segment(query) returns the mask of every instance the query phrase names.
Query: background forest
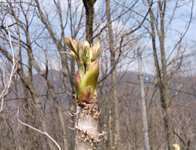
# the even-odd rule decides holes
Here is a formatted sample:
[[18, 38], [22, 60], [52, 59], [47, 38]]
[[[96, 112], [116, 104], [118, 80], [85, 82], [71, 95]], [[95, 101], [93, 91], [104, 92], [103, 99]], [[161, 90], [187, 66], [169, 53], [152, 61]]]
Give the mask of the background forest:
[[[85, 40], [92, 44], [100, 40], [101, 48], [98, 55], [100, 66], [100, 73], [98, 83], [98, 95], [100, 115], [98, 129], [106, 133], [98, 144], [98, 150], [172, 150], [172, 144], [178, 143], [182, 150], [196, 150], [196, 144], [196, 35], [196, 8], [193, 0], [75, 0], [0, 0], [0, 101], [0, 150], [53, 150], [58, 149], [47, 135], [51, 136], [59, 145], [62, 150], [74, 150], [75, 136], [74, 125], [76, 108], [74, 82], [77, 66], [72, 57], [64, 53], [69, 51], [63, 38], [68, 36], [81, 42]], [[35, 128], [31, 129], [28, 125]]]

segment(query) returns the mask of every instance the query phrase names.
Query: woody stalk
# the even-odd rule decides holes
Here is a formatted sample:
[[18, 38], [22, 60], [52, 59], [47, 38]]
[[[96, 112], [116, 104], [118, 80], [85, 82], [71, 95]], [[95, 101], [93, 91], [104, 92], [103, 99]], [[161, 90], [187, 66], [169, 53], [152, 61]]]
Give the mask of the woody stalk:
[[98, 118], [100, 113], [98, 111], [97, 90], [96, 91], [98, 77], [99, 73], [99, 63], [97, 59], [98, 52], [100, 48], [100, 46], [99, 42], [97, 42], [93, 45], [92, 46], [86, 41], [84, 41], [81, 45], [78, 40], [74, 40], [68, 37], [65, 37], [65, 42], [68, 47], [70, 50], [70, 52], [64, 52], [70, 55], [76, 60], [78, 67], [78, 71], [76, 74], [75, 79], [75, 83], [76, 97], [77, 107], [75, 127], [76, 132], [75, 143], [75, 150], [95, 150], [99, 141], [99, 137], [103, 134], [98, 133]]

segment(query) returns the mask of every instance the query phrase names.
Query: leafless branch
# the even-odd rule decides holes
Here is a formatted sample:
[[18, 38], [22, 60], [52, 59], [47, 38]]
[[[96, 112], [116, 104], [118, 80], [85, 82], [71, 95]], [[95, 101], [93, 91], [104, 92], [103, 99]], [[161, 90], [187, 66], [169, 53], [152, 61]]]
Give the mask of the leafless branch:
[[33, 130], [38, 132], [43, 135], [47, 136], [58, 148], [60, 150], [61, 150], [61, 148], [57, 142], [45, 131], [42, 131], [36, 128], [35, 128], [28, 124], [23, 122], [23, 121], [20, 120], [19, 115], [19, 108], [17, 111], [17, 119], [19, 122], [20, 123], [25, 126]]
[[191, 6], [191, 10], [189, 20], [185, 29], [177, 43], [174, 45], [174, 47], [168, 57], [167, 60], [169, 60], [175, 50], [179, 45], [182, 41], [189, 29], [192, 21], [193, 15], [194, 4], [194, 0], [192, 0], [191, 3], [192, 3]]
[[9, 28], [7, 24], [7, 22], [5, 22], [7, 31], [8, 31], [9, 41], [11, 51], [12, 55], [12, 61], [13, 63], [12, 68], [9, 79], [7, 85], [6, 85], [1, 93], [0, 97], [1, 101], [0, 111], [1, 113], [3, 109], [4, 99], [4, 98], [7, 94], [9, 90], [13, 76], [14, 76], [17, 70], [17, 61], [15, 59], [14, 53], [13, 46], [12, 42]]

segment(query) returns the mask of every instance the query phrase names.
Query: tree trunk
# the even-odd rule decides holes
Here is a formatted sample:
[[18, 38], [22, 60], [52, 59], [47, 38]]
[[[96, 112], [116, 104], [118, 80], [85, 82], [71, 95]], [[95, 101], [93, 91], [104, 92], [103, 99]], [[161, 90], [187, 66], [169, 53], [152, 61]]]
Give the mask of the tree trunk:
[[[112, 85], [113, 96], [114, 104], [114, 114], [115, 128], [114, 145], [114, 146], [116, 150], [120, 149], [120, 142], [121, 140], [120, 135], [120, 131], [119, 114], [119, 109], [118, 94], [117, 90], [118, 90], [116, 78], [116, 68], [114, 68], [112, 72], [112, 79], [111, 77]], [[106, 0], [106, 7], [107, 19], [107, 23], [109, 34], [109, 44], [110, 48], [111, 68], [114, 67], [115, 63], [115, 54], [114, 43], [114, 39], [113, 35], [111, 19], [110, 8], [110, 0]]]
[[112, 150], [113, 144], [113, 140], [112, 127], [112, 114], [111, 110], [109, 110], [109, 114], [108, 123], [108, 149], [111, 150]]
[[[171, 125], [171, 120], [168, 113], [169, 96], [168, 89], [168, 80], [167, 65], [165, 53], [165, 47], [164, 49], [165, 43], [165, 37], [164, 24], [164, 20], [166, 5], [166, 1], [160, 2], [159, 0], [158, 4], [160, 20], [160, 30], [156, 21], [159, 20], [154, 16], [153, 11], [151, 7], [151, 3], [153, 3], [149, 0], [148, 0], [148, 4], [150, 9], [150, 16], [151, 32], [152, 44], [154, 60], [155, 64], [157, 81], [160, 93], [161, 107], [164, 115], [163, 117], [164, 127], [166, 134], [166, 139], [168, 150], [172, 149], [171, 148], [172, 138], [172, 132], [170, 131]], [[156, 40], [155, 35], [156, 37], [156, 31], [158, 34], [160, 47], [161, 57], [161, 68], [158, 59], [158, 57], [156, 45]]]
[[145, 96], [144, 89], [144, 76], [143, 74], [141, 61], [142, 59], [141, 60], [141, 55], [140, 48], [138, 48], [138, 60], [139, 76], [140, 80], [141, 96], [141, 102], [142, 116], [143, 126], [144, 138], [144, 142], [145, 150], [150, 150], [149, 140], [148, 131], [147, 113], [146, 110]]
[[86, 12], [86, 39], [91, 45], [93, 42], [93, 37], [92, 39], [93, 35], [93, 26], [94, 10], [94, 5], [96, 1], [97, 0], [83, 0], [83, 2]]

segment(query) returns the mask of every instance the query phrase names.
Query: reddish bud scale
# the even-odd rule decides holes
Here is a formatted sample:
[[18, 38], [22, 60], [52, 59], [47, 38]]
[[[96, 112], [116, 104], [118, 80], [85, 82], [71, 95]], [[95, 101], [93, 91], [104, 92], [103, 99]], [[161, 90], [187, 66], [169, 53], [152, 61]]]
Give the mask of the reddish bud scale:
[[83, 102], [83, 103], [87, 103], [87, 104], [91, 102], [89, 101], [93, 98], [94, 94], [92, 89], [90, 86], [85, 89], [83, 91], [78, 98], [77, 103], [79, 104]]
[[77, 93], [78, 93], [80, 89], [81, 79], [79, 72], [77, 72], [75, 78], [75, 86]]

